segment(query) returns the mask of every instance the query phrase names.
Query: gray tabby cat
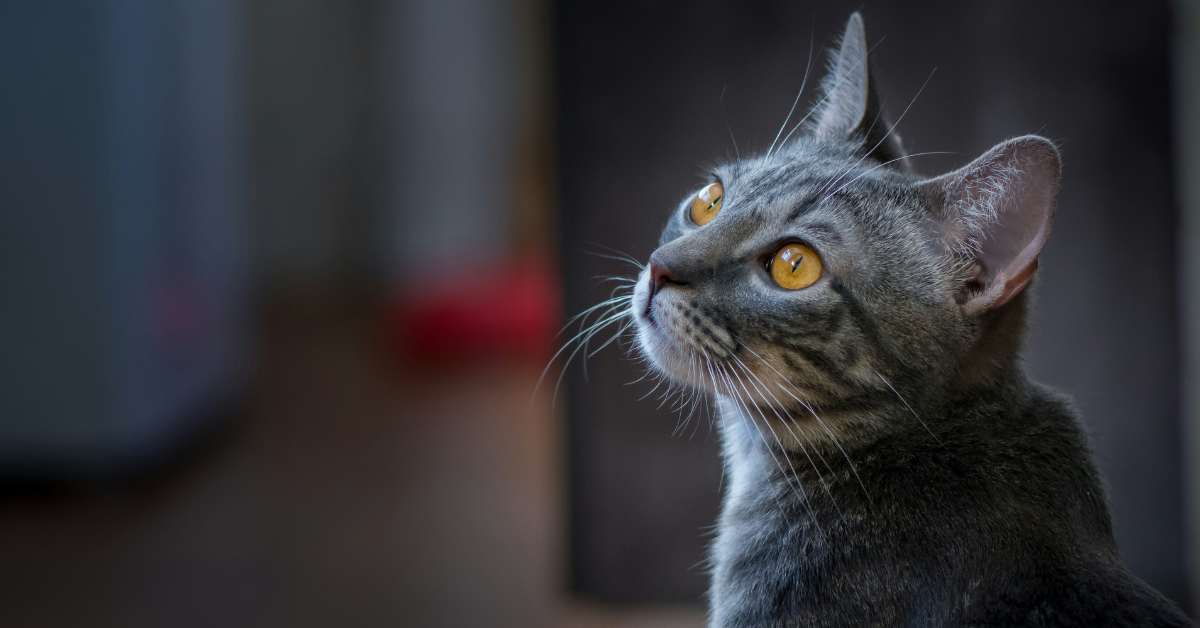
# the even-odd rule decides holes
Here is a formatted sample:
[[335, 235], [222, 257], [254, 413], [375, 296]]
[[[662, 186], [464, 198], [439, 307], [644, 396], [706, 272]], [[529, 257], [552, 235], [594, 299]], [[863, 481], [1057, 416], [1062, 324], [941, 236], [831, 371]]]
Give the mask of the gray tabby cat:
[[962, 169], [929, 180], [910, 172], [899, 140], [883, 119], [870, 81], [862, 20], [853, 14], [805, 132], [768, 154], [716, 167], [709, 185], [675, 210], [634, 291], [629, 315], [636, 320], [638, 346], [656, 369], [680, 385], [709, 392], [717, 399], [729, 485], [713, 546], [710, 626], [1186, 626], [1189, 622], [1174, 605], [1129, 572], [1119, 558], [1101, 484], [1079, 419], [1068, 398], [1026, 379], [1019, 357], [1027, 310], [1026, 290], [1051, 227], [1059, 178], [1059, 153], [1044, 137], [1026, 136], [1001, 143]]

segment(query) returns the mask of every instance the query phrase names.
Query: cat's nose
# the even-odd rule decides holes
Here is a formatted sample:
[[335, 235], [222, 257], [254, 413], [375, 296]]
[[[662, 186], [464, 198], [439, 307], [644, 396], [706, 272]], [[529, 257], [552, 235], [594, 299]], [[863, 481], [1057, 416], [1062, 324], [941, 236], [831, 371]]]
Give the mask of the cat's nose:
[[670, 268], [657, 257], [651, 256], [649, 265], [650, 295], [651, 297], [667, 283], [682, 284], [672, 273]]

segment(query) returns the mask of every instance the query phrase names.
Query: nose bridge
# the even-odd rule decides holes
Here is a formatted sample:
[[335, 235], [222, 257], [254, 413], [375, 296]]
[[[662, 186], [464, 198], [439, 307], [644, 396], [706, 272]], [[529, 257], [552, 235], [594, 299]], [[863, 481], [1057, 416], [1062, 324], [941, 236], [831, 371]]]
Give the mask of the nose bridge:
[[746, 256], [752, 254], [760, 239], [759, 234], [765, 227], [763, 214], [750, 207], [740, 207], [730, 199], [722, 209], [724, 217], [718, 217], [712, 224], [695, 229], [662, 245], [653, 253], [652, 258], [670, 273], [672, 279], [679, 283], [699, 283], [713, 278], [718, 274], [734, 270]]
[[669, 272], [676, 282], [691, 284], [700, 283], [712, 276], [721, 258], [718, 254], [719, 240], [710, 234], [698, 231], [676, 239], [660, 247], [651, 255], [654, 261]]

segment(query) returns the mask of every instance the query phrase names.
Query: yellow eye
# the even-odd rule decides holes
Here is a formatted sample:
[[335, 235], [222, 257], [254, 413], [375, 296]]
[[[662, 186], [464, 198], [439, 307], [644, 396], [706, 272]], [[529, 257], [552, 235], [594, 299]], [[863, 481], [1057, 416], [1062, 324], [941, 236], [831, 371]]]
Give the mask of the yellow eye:
[[704, 225], [711, 221], [720, 210], [723, 198], [723, 187], [718, 183], [713, 183], [700, 190], [692, 204], [691, 213], [691, 220], [698, 225]]
[[797, 290], [810, 286], [820, 278], [822, 271], [822, 263], [814, 250], [802, 244], [792, 243], [786, 245], [776, 252], [769, 265], [769, 271], [773, 280], [781, 287], [791, 290]]

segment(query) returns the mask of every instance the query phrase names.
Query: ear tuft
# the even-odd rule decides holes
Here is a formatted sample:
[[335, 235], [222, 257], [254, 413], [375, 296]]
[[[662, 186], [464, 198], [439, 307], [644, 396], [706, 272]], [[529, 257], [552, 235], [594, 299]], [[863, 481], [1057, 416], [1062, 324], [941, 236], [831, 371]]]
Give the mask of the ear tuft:
[[1039, 254], [1051, 230], [1060, 175], [1060, 158], [1056, 147], [1047, 139], [1030, 135], [1016, 138], [999, 144], [964, 168], [925, 182], [922, 186], [932, 195], [935, 221], [940, 225], [943, 242], [955, 257], [974, 266], [971, 278], [956, 294], [956, 299], [969, 313], [1000, 307], [1023, 289], [1037, 268]]
[[[856, 12], [849, 17], [839, 48], [831, 60], [829, 71], [822, 84], [822, 96], [813, 134], [817, 139], [830, 138], [855, 141], [861, 144], [861, 152], [882, 163], [897, 159], [905, 155], [896, 134], [889, 134], [890, 126], [884, 118], [871, 78], [865, 29], [861, 15]], [[907, 167], [907, 162], [902, 162], [899, 167]]]

